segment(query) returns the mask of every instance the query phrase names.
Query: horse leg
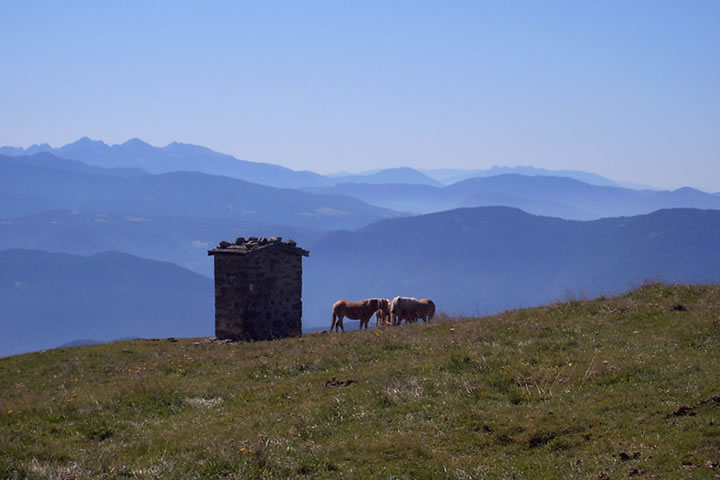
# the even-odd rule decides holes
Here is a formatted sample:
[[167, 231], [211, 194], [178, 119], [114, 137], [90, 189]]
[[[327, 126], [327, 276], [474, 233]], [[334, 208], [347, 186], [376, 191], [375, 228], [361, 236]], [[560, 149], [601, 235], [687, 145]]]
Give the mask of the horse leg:
[[333, 311], [332, 316], [332, 320], [330, 330], [331, 334], [333, 330], [334, 327], [336, 330], [337, 333], [337, 323], [336, 325], [337, 320], [337, 316], [335, 311]]

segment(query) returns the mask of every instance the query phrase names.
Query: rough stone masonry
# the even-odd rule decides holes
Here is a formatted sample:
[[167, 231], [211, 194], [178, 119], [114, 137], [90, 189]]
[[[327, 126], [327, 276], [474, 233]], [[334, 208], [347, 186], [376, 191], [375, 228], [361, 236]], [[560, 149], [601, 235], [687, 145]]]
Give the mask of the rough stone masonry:
[[219, 339], [241, 340], [245, 341], [266, 340], [302, 335], [302, 257], [310, 255], [308, 251], [298, 247], [293, 240], [283, 242], [281, 237], [268, 238], [240, 237], [233, 243], [223, 241], [215, 248], [207, 252], [214, 257], [215, 295], [215, 335]]

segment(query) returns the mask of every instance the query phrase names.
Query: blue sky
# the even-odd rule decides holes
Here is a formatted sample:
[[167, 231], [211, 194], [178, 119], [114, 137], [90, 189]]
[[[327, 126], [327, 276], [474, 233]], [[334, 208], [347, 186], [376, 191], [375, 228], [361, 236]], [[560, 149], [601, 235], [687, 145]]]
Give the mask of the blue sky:
[[275, 1], [183, 2], [176, 1], [72, 2], [4, 0], [0, 5], [0, 145], [27, 146], [45, 141], [56, 147], [86, 136], [113, 144], [137, 137], [159, 147], [174, 141], [199, 144], [242, 158], [321, 172], [353, 171], [396, 166], [423, 168], [488, 168], [494, 165], [530, 165], [553, 169], [580, 169], [602, 174], [614, 179], [671, 188], [687, 185], [709, 191], [720, 190], [720, 1], [433, 1]]

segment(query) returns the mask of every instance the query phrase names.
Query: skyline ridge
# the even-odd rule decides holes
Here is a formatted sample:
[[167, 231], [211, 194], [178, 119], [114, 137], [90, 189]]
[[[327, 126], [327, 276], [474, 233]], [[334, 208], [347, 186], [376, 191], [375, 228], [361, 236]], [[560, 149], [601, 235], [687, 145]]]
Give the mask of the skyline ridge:
[[[102, 146], [112, 149], [124, 147], [139, 147], [165, 151], [169, 151], [176, 147], [196, 148], [220, 157], [231, 158], [240, 162], [246, 162], [251, 164], [268, 165], [287, 169], [294, 172], [308, 172], [335, 180], [342, 177], [371, 177], [383, 171], [411, 170], [426, 175], [443, 185], [447, 185], [478, 176], [487, 176], [509, 174], [567, 177], [595, 185], [617, 186], [639, 190], [645, 189], [675, 191], [686, 187], [712, 194], [720, 193], [720, 191], [707, 190], [691, 185], [680, 185], [671, 189], [652, 185], [633, 183], [607, 177], [593, 171], [568, 169], [550, 169], [529, 164], [507, 165], [494, 164], [487, 169], [457, 168], [415, 168], [407, 164], [400, 164], [379, 169], [352, 171], [340, 170], [325, 174], [308, 169], [296, 170], [279, 164], [243, 159], [228, 153], [217, 151], [208, 146], [174, 140], [163, 146], [154, 145], [136, 136], [119, 143], [108, 143], [100, 139], [94, 139], [86, 135], [72, 142], [54, 147], [46, 142], [32, 144], [26, 147], [7, 145], [0, 145], [0, 154], [15, 156], [42, 152], [55, 153], [68, 147], [89, 145]], [[450, 180], [446, 179], [448, 171], [454, 171], [455, 175], [450, 175]], [[531, 173], [521, 173], [529, 169], [534, 171]], [[494, 174], [498, 170], [503, 172]]]

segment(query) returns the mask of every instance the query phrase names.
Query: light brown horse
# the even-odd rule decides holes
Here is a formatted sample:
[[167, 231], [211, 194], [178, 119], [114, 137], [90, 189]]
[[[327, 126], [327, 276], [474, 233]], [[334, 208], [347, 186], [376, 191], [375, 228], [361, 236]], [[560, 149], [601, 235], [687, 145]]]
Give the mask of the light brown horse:
[[376, 327], [391, 325], [392, 323], [390, 319], [390, 300], [386, 299], [378, 299], [378, 309], [375, 314], [376, 318]]
[[367, 329], [370, 318], [375, 314], [377, 310], [381, 308], [380, 304], [382, 299], [374, 298], [357, 302], [346, 300], [339, 300], [333, 305], [332, 312], [332, 321], [330, 331], [334, 328], [337, 333], [339, 327], [344, 332], [343, 317], [355, 320], [360, 320], [359, 330], [363, 328]]

